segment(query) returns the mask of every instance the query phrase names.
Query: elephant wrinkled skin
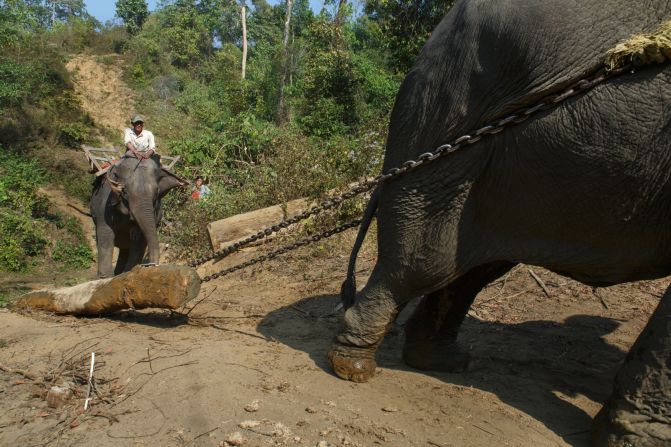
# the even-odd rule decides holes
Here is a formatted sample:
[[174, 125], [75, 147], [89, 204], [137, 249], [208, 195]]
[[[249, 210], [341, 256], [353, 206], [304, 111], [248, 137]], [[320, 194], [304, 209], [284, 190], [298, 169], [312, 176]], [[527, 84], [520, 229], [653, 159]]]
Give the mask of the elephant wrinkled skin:
[[[460, 371], [468, 365], [468, 352], [457, 345], [457, 332], [475, 296], [487, 284], [519, 263], [541, 266], [596, 287], [671, 275], [671, 233], [668, 229], [671, 212], [671, 65], [667, 61], [612, 79], [554, 109], [385, 184], [378, 189], [367, 211], [376, 210], [378, 222], [378, 259], [368, 283], [345, 315], [343, 325], [328, 356], [337, 376], [363, 382], [374, 376], [376, 349], [396, 316], [413, 297], [425, 297], [407, 324], [404, 360], [417, 369]], [[604, 53], [633, 34], [651, 32], [671, 16], [671, 1], [596, 0], [591, 2], [519, 0], [504, 1], [464, 0], [457, 3], [437, 27], [401, 86], [391, 118], [383, 171], [396, 167], [459, 136], [566, 87], [602, 66]], [[671, 388], [660, 386], [670, 381], [671, 328], [665, 322], [671, 310], [662, 303], [636, 345], [643, 355], [630, 356], [620, 372], [612, 396], [594, 426], [595, 445], [671, 445]]]
[[[98, 278], [105, 278], [129, 271], [142, 261], [148, 248], [149, 263], [158, 264], [160, 254], [157, 227], [161, 217], [161, 199], [169, 190], [184, 184], [182, 180], [161, 168], [157, 160], [151, 159], [139, 160], [135, 158], [125, 157], [107, 172], [108, 179], [96, 182], [90, 203], [91, 214], [96, 227], [96, 238], [98, 257]], [[119, 248], [119, 256], [113, 269], [113, 250], [115, 246]]]

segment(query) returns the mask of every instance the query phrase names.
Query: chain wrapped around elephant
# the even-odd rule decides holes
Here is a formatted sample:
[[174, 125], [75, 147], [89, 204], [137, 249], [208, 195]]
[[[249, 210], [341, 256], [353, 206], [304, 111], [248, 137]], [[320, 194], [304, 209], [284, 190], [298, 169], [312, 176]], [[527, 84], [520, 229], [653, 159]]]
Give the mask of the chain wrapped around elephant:
[[[218, 260], [301, 221], [332, 208], [353, 197], [375, 190], [364, 217], [213, 274], [197, 279], [192, 275], [178, 287], [186, 287], [191, 292], [180, 296], [196, 295], [201, 281], [209, 281], [233, 272], [274, 258], [294, 249], [305, 246], [357, 226], [363, 225], [350, 258], [350, 264], [342, 295], [344, 305], [349, 308], [345, 317], [345, 327], [329, 354], [331, 365], [338, 376], [355, 381], [365, 381], [374, 375], [375, 367], [375, 350], [390, 323], [383, 321], [379, 326], [363, 320], [371, 315], [388, 314], [391, 320], [398, 310], [385, 303], [389, 308], [373, 308], [379, 304], [369, 300], [364, 311], [360, 301], [355, 305], [354, 261], [367, 227], [375, 213], [380, 189], [407, 174], [466, 148], [503, 131], [560, 106], [572, 98], [585, 94], [607, 81], [643, 70], [644, 66], [667, 63], [671, 60], [671, 20], [653, 33], [632, 38], [608, 52], [600, 67], [579, 81], [549, 89], [542, 99], [501, 118], [492, 120], [474, 130], [417, 157], [387, 170], [371, 180], [365, 180], [342, 194], [335, 196], [304, 212], [267, 228], [210, 255], [190, 261], [187, 267], [195, 268], [211, 260]], [[671, 397], [667, 390], [671, 381], [671, 372], [667, 364], [671, 347], [671, 330], [666, 322], [671, 315], [669, 301], [664, 299], [634, 346], [627, 362], [616, 378], [616, 386], [612, 396], [597, 418], [594, 433], [594, 444], [601, 446], [638, 446], [671, 445]], [[480, 282], [495, 277], [511, 266], [493, 263], [472, 269]], [[424, 352], [419, 349], [403, 352], [407, 363], [418, 368], [431, 369], [434, 365], [423, 364], [416, 356]], [[479, 290], [476, 285], [461, 281], [448, 291], [472, 294], [471, 300]], [[32, 296], [43, 308], [52, 309], [44, 300], [59, 300], [67, 292]], [[455, 311], [456, 331], [471, 302], [458, 304]], [[117, 296], [125, 291], [113, 287], [114, 292], [105, 295], [116, 303], [128, 301]], [[416, 343], [417, 333], [406, 334], [406, 343]], [[421, 323], [414, 315], [407, 328], [416, 332], [412, 326]], [[352, 327], [362, 327], [368, 332], [358, 335]], [[89, 309], [100, 308], [97, 300]], [[369, 294], [388, 292], [375, 289]], [[22, 307], [31, 307], [24, 299]], [[382, 286], [374, 283], [371, 289]]]

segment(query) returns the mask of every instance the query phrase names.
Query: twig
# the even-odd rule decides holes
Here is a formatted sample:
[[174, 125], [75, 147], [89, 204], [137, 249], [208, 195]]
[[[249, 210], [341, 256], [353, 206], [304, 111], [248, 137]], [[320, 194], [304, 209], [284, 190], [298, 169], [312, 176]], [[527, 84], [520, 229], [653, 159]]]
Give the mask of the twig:
[[87, 411], [89, 405], [92, 386], [93, 386], [93, 376], [95, 361], [95, 352], [91, 352], [91, 361], [89, 374], [88, 381], [88, 385], [87, 394], [84, 405], [84, 411]]
[[22, 370], [14, 369], [9, 368], [1, 364], [0, 365], [0, 370], [10, 374], [17, 374], [22, 376], [30, 380], [37, 380], [37, 377], [32, 374]]
[[531, 268], [527, 268], [528, 271], [533, 278], [543, 290], [547, 297], [551, 297], [550, 291], [542, 280]]
[[116, 439], [132, 439], [137, 438], [148, 437], [153, 436], [161, 432], [166, 423], [167, 419], [164, 413], [151, 399], [147, 399], [161, 414], [163, 418], [161, 426], [155, 431], [151, 433], [140, 435], [136, 435], [126, 436], [122, 435], [116, 436], [118, 435], [112, 435], [109, 430], [105, 433], [110, 437]]
[[[526, 289], [519, 292], [501, 298], [501, 300], [507, 300], [521, 295], [527, 293], [531, 291], [531, 289]], [[492, 301], [498, 301], [500, 300], [496, 300], [497, 296], [496, 296], [489, 299], [483, 301], [479, 303], [479, 306], [486, 304]]]
[[196, 440], [213, 432], [219, 429], [220, 427], [218, 426], [208, 431], [202, 433], [193, 438], [190, 443], [194, 443]]
[[132, 368], [137, 365], [142, 363], [151, 362], [151, 360], [155, 360], [171, 358], [180, 357], [191, 352], [193, 349], [191, 349], [191, 348], [177, 354], [171, 355], [158, 356], [153, 358], [154, 359], [147, 358], [149, 359], [142, 359], [129, 366], [125, 371], [126, 373]]
[[432, 445], [430, 446], [441, 447], [445, 447], [445, 445], [443, 444], [438, 443], [434, 441], [428, 440], [427, 439], [427, 444]]
[[262, 375], [266, 376], [269, 374], [268, 373], [259, 369], [245, 365], [237, 363], [227, 362], [224, 363], [224, 365], [235, 366], [236, 366], [254, 371], [255, 371]]
[[125, 401], [136, 394], [149, 382], [150, 382], [153, 377], [164, 371], [175, 368], [183, 366], [187, 366], [197, 364], [197, 360], [184, 363], [167, 367], [157, 371], [154, 373], [143, 373], [139, 374], [136, 378], [147, 375], [151, 377], [141, 384], [138, 388], [133, 391], [129, 393], [122, 399], [118, 401], [113, 403], [112, 406], [117, 405]]
[[599, 292], [597, 288], [595, 286], [592, 290], [593, 294], [598, 298], [603, 306], [606, 310], [609, 310], [609, 307], [604, 298]]
[[208, 295], [204, 297], [193, 305], [184, 315], [189, 316], [192, 311], [200, 304], [211, 296], [216, 290], [218, 286], [215, 286], [212, 290]]
[[211, 327], [225, 332], [232, 332], [260, 339], [268, 342], [268, 338], [238, 330], [222, 327], [215, 324], [202, 324], [201, 326], [207, 327]]
[[110, 414], [106, 412], [101, 411], [97, 411], [99, 412], [89, 414], [89, 417], [99, 417], [107, 419], [110, 423], [110, 424], [119, 422], [119, 420], [116, 415]]
[[474, 427], [480, 429], [480, 430], [493, 436], [497, 436], [495, 434], [475, 424], [472, 424]]
[[147, 347], [147, 353], [148, 361], [150, 369], [150, 370], [153, 374], [154, 372], [151, 360], [150, 351], [150, 349], [151, 348]]

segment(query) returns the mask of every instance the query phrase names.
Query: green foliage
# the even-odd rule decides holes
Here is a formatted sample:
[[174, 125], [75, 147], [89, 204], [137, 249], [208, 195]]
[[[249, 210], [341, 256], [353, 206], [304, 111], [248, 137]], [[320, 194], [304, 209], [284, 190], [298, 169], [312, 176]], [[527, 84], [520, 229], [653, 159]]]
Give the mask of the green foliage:
[[[42, 1], [0, 0], [0, 44], [7, 44], [8, 51], [0, 56], [0, 142], [28, 153], [38, 146], [48, 148], [41, 154], [77, 147], [102, 132], [82, 111], [63, 64], [68, 52], [91, 51], [104, 63], [123, 67], [125, 80], [133, 87], [141, 113], [148, 116], [148, 128], [156, 134], [160, 153], [182, 156], [177, 173], [187, 178], [204, 175], [213, 193], [206, 200], [194, 201], [182, 190], [173, 191], [165, 198], [165, 224], [161, 230], [163, 240], [171, 245], [173, 255], [184, 258], [208, 251], [207, 222], [301, 197], [318, 198], [327, 191], [344, 187], [353, 180], [379, 172], [388, 116], [401, 79], [397, 73], [428, 34], [442, 2], [412, 3], [420, 6], [421, 31], [408, 26], [408, 15], [395, 16], [394, 12], [408, 9], [386, 0], [368, 1], [369, 13], [352, 21], [349, 6], [333, 16], [325, 11], [315, 16], [308, 0], [296, 0], [292, 9], [288, 45], [283, 42], [286, 2], [272, 6], [264, 0], [253, 0], [247, 11], [248, 51], [246, 78], [241, 80], [241, 3], [234, 0], [162, 0], [154, 13], [147, 14], [145, 0], [118, 0], [115, 7], [125, 26], [97, 24], [86, 15], [80, 0], [72, 0], [69, 12], [62, 8], [53, 22]], [[49, 214], [48, 205], [33, 192], [16, 192], [0, 185], [0, 209], [8, 215], [31, 221], [34, 234], [12, 230], [10, 240], [4, 242], [9, 258], [2, 268], [25, 269], [51, 255], [51, 260], [64, 268], [82, 268], [90, 262], [90, 253], [70, 221]], [[70, 157], [43, 157], [50, 166], [47, 180], [64, 186], [68, 194], [86, 200], [90, 193], [90, 177], [74, 168]], [[310, 221], [302, 230], [308, 233], [362, 211], [360, 199], [344, 205], [334, 214]], [[50, 234], [46, 245], [39, 243], [39, 234]], [[38, 255], [27, 255], [26, 243]], [[284, 107], [280, 110], [280, 83]]]
[[38, 194], [38, 188], [45, 183], [47, 175], [36, 158], [30, 159], [19, 154], [6, 151], [0, 146], [0, 270], [11, 271], [24, 271], [39, 262], [44, 262], [50, 238], [57, 239], [52, 255], [53, 260], [71, 268], [84, 268], [89, 266], [92, 258], [91, 249], [86, 245], [83, 232], [77, 221], [72, 218], [65, 219], [59, 216], [50, 214], [48, 201]]
[[0, 93], [0, 110], [9, 106], [18, 105], [28, 96], [31, 91], [31, 82], [25, 82], [30, 79], [33, 68], [32, 64], [20, 64], [9, 58], [0, 56]]
[[88, 142], [91, 138], [89, 126], [81, 122], [64, 123], [60, 128], [60, 133], [59, 138], [60, 142], [66, 146], [77, 149], [84, 143]]
[[36, 225], [30, 216], [23, 214], [13, 213], [3, 207], [0, 211], [0, 269], [4, 269], [10, 271], [21, 271], [26, 269], [30, 264], [30, 258], [34, 257], [42, 253], [47, 245], [47, 240], [43, 225]]
[[145, 0], [117, 0], [115, 5], [116, 9], [116, 15], [122, 19], [125, 25], [127, 31], [131, 36], [138, 33], [149, 14], [147, 3]]
[[45, 204], [37, 195], [37, 189], [44, 179], [44, 173], [35, 160], [26, 160], [18, 155], [6, 152], [0, 148], [0, 269], [15, 271], [24, 270], [29, 264], [29, 258], [40, 254], [46, 246], [47, 242], [45, 237], [44, 226], [36, 223], [33, 218], [42, 216], [45, 211]]
[[455, 0], [366, 0], [365, 11], [373, 20], [377, 21], [393, 55], [392, 62], [394, 69], [401, 73], [405, 73], [410, 69], [421, 49], [433, 30], [455, 2]]
[[178, 67], [192, 67], [197, 65], [204, 55], [211, 54], [212, 50], [212, 37], [208, 29], [205, 18], [198, 10], [194, 0], [177, 0], [158, 14], [160, 38], [163, 44], [163, 50], [168, 52], [171, 63]]
[[23, 0], [2, 0], [0, 3], [0, 48], [7, 48], [17, 44], [32, 30], [37, 29], [39, 22], [39, 16], [41, 9]]
[[90, 247], [86, 243], [74, 241], [68, 241], [58, 240], [52, 254], [52, 259], [63, 264], [67, 267], [73, 269], [84, 269], [90, 267], [91, 263], [93, 260], [93, 253]]

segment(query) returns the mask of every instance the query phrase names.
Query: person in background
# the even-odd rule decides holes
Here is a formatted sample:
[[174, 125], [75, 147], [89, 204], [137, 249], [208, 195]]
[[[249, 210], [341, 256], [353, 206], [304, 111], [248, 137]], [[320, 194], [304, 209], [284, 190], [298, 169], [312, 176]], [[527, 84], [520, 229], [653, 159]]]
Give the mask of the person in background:
[[195, 177], [195, 184], [191, 196], [192, 198], [197, 200], [205, 197], [211, 193], [210, 189], [205, 185], [202, 176]]

